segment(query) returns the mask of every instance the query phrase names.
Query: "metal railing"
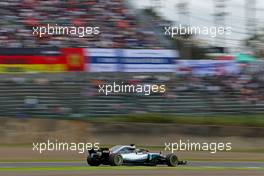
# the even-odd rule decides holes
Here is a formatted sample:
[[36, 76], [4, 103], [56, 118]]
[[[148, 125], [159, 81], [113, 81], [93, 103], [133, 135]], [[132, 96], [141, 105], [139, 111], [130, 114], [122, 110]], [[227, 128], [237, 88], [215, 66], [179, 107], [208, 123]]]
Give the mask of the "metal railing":
[[[257, 92], [249, 91], [245, 93], [241, 90], [229, 89], [217, 81], [213, 82], [206, 80], [193, 83], [173, 74], [162, 74], [153, 76], [150, 74], [139, 73], [135, 74], [115, 73], [111, 74], [73, 73], [67, 73], [63, 74], [39, 74], [25, 75], [6, 75], [0, 81], [0, 114], [4, 117], [56, 117], [61, 118], [72, 117], [76, 118], [103, 117], [129, 114], [152, 113], [158, 114], [193, 115], [230, 114], [260, 114], [264, 113], [264, 86], [262, 82], [258, 84]], [[95, 82], [99, 80], [118, 81], [132, 80], [138, 78], [141, 83], [152, 82], [156, 84], [164, 84], [168, 87], [166, 93], [162, 94], [154, 94], [147, 96], [140, 94], [123, 93], [116, 95], [106, 95], [98, 93], [98, 88]], [[209, 86], [217, 86], [221, 90], [210, 90]], [[166, 77], [166, 80], [158, 79], [159, 76]], [[140, 78], [143, 74], [145, 78]]]

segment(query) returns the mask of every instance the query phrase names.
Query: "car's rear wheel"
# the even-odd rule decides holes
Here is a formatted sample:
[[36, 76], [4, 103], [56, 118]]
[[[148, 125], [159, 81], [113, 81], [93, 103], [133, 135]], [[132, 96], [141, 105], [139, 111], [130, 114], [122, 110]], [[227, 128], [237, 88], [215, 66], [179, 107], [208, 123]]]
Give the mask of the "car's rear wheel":
[[87, 158], [87, 163], [91, 166], [99, 166], [101, 164], [100, 161], [93, 159], [89, 156]]
[[123, 159], [121, 155], [119, 154], [112, 154], [111, 156], [110, 154], [109, 162], [110, 160], [110, 165], [115, 166], [121, 166], [123, 163]]
[[169, 154], [168, 156], [167, 154], [166, 161], [168, 166], [174, 167], [178, 165], [178, 157], [174, 154]]

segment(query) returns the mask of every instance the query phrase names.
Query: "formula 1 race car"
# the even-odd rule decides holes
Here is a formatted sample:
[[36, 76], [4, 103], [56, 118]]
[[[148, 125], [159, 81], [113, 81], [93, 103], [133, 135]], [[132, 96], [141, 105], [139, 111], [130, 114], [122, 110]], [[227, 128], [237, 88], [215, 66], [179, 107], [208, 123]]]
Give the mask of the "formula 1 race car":
[[177, 166], [178, 165], [184, 165], [188, 163], [185, 161], [179, 161], [177, 156], [174, 154], [163, 155], [162, 153], [151, 153], [147, 150], [143, 149], [138, 149], [133, 145], [118, 145], [108, 149], [110, 148], [100, 148], [99, 150], [95, 150], [93, 149], [88, 151], [87, 163], [91, 166], [98, 166], [102, 164], [105, 165], [119, 166], [124, 165], [147, 165], [151, 166], [162, 165], [167, 165], [173, 167]]

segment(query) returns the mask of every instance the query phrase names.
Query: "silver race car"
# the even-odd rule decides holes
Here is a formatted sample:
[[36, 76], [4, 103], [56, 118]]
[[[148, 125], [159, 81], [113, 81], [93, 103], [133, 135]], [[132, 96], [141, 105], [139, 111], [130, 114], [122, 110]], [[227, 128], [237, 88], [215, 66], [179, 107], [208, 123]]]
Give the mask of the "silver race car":
[[98, 166], [102, 164], [105, 165], [119, 166], [124, 165], [147, 165], [151, 166], [162, 165], [167, 165], [173, 167], [177, 166], [178, 165], [184, 165], [188, 163], [185, 161], [179, 161], [177, 156], [174, 154], [169, 154], [165, 155], [161, 153], [152, 153], [147, 150], [143, 149], [138, 149], [133, 145], [118, 145], [108, 149], [110, 148], [100, 148], [99, 150], [95, 150], [93, 149], [88, 151], [87, 162], [90, 166]]

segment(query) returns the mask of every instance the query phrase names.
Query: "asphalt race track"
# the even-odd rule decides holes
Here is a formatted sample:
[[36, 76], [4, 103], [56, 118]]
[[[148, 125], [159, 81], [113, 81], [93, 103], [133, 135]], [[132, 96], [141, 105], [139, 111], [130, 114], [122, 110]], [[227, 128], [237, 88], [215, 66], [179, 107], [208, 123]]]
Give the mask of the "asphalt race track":
[[0, 162], [0, 175], [11, 176], [73, 176], [71, 175], [80, 176], [183, 176], [181, 175], [188, 176], [263, 176], [264, 170], [264, 162], [220, 162], [192, 161], [186, 166], [173, 167], [173, 168], [165, 166], [151, 167], [126, 166], [114, 167], [108, 166], [90, 167], [84, 162]]

